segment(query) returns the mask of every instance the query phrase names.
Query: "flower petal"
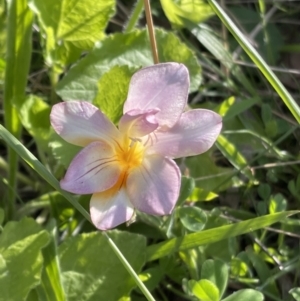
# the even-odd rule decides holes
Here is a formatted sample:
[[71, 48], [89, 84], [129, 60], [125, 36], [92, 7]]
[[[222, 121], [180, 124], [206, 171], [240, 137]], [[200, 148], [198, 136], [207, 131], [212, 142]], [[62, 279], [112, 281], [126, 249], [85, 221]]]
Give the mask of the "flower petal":
[[165, 158], [158, 156], [145, 157], [142, 165], [139, 167], [134, 169], [129, 173], [126, 184], [127, 190], [130, 200], [134, 207], [143, 212], [156, 215], [163, 215], [170, 214], [174, 207], [178, 198], [180, 186], [180, 172], [178, 167], [174, 161], [168, 158]]
[[159, 109], [151, 109], [146, 111], [136, 110], [132, 110], [128, 112], [123, 115], [119, 122], [119, 130], [124, 133], [126, 133], [130, 137], [142, 137], [152, 132], [157, 129], [158, 123], [155, 116], [159, 111]]
[[222, 119], [220, 115], [209, 110], [200, 109], [196, 109], [183, 113], [179, 121], [174, 126], [174, 127], [166, 131], [156, 131], [154, 143], [148, 150], [149, 153], [154, 153], [173, 158], [185, 157], [200, 154], [208, 150], [213, 144], [217, 138], [222, 128]]
[[70, 143], [81, 146], [85, 146], [93, 141], [101, 139], [108, 140], [118, 137], [118, 130], [110, 120], [96, 107], [89, 102], [79, 101], [69, 101], [54, 105], [50, 115], [51, 124], [55, 131], [65, 140]]
[[104, 142], [97, 141], [90, 144], [78, 153], [71, 163], [64, 178], [60, 182], [62, 189], [73, 193], [82, 194], [87, 194], [104, 191], [112, 187], [117, 181], [120, 176], [122, 171], [114, 152], [111, 146]]
[[132, 216], [134, 212], [134, 208], [130, 202], [127, 194], [125, 188], [122, 188], [114, 194], [109, 196], [106, 192], [93, 194], [90, 203], [90, 209], [91, 219], [93, 223], [98, 229], [103, 230], [107, 230], [115, 227], [129, 220]]
[[165, 126], [170, 127], [174, 125], [179, 118], [184, 109], [187, 102], [189, 87], [189, 74], [187, 69], [184, 65], [176, 63], [163, 63], [141, 69], [132, 76], [129, 88], [128, 97], [124, 105], [124, 113], [136, 109], [144, 110], [149, 109], [160, 109], [160, 112], [156, 116], [158, 122], [160, 126]]

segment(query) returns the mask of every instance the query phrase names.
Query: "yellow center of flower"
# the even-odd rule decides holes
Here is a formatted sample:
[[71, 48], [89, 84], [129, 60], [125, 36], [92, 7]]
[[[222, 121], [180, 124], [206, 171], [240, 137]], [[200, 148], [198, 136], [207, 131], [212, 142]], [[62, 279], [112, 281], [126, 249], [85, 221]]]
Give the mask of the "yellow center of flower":
[[128, 138], [126, 138], [122, 147], [118, 147], [116, 150], [116, 155], [121, 166], [127, 171], [133, 168], [140, 166], [142, 162], [144, 155], [145, 148], [143, 144], [139, 141], [134, 141]]

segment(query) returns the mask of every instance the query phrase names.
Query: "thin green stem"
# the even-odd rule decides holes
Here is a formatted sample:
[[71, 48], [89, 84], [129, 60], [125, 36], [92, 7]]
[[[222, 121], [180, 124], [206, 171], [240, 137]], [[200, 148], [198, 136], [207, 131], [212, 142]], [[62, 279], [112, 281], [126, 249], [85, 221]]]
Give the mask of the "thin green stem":
[[141, 15], [143, 11], [144, 6], [143, 1], [144, 0], [137, 0], [137, 1], [131, 14], [127, 24], [126, 25], [124, 31], [124, 33], [128, 33], [132, 31], [135, 27], [138, 22]]
[[151, 11], [150, 2], [149, 0], [144, 0], [144, 4], [146, 16], [147, 24], [149, 35], [151, 46], [154, 64], [158, 64], [159, 63], [159, 59], [156, 41], [155, 34], [152, 17]]
[[122, 263], [125, 268], [128, 272], [134, 279], [136, 283], [147, 299], [149, 301], [155, 301], [155, 300], [144, 284], [140, 279], [133, 269], [129, 263], [120, 251], [116, 245], [108, 235], [106, 232], [103, 232], [103, 234], [106, 238], [109, 244], [115, 253], [116, 255]]
[[221, 7], [215, 0], [208, 0], [209, 3], [214, 11], [232, 34], [240, 45], [256, 65], [260, 70], [284, 102], [299, 124], [300, 122], [300, 109], [296, 102], [267, 64], [243, 34], [233, 22], [230, 18]]
[[[4, 96], [4, 109], [5, 125], [12, 134], [18, 138], [20, 137], [22, 128], [18, 115], [17, 109], [22, 102], [25, 92], [26, 87], [31, 55], [31, 33], [33, 14], [28, 8], [26, 0], [10, 0], [8, 4], [7, 35], [7, 56], [5, 73]], [[15, 212], [15, 204], [17, 183], [18, 155], [10, 148], [8, 148], [8, 160], [9, 168], [8, 175], [9, 187], [12, 187], [8, 192], [8, 196], [6, 212], [7, 219], [13, 219]]]
[[[19, 181], [26, 185], [28, 185], [34, 188], [36, 186], [35, 182], [21, 173], [17, 172], [16, 176]], [[1, 156], [0, 159], [0, 169], [1, 169], [7, 172], [9, 171], [9, 165]]]

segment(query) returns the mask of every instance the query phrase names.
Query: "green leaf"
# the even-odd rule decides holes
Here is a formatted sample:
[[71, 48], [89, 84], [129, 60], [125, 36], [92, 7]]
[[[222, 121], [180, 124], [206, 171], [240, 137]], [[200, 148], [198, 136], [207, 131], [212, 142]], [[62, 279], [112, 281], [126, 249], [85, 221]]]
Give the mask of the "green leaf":
[[233, 22], [232, 20], [215, 0], [208, 0], [208, 2], [211, 6], [216, 14], [231, 33], [240, 45], [269, 82], [278, 94], [282, 99], [285, 104], [298, 122], [300, 122], [300, 108], [291, 95], [283, 85], [275, 74], [270, 68], [257, 51], [251, 44], [247, 38], [239, 29]]
[[271, 192], [271, 188], [270, 185], [265, 183], [261, 183], [258, 187], [257, 191], [260, 197], [264, 200], [268, 200], [270, 196]]
[[127, 97], [130, 79], [136, 69], [130, 69], [126, 66], [115, 66], [107, 72], [103, 74], [98, 83], [98, 92], [94, 100], [93, 99], [93, 104], [100, 108], [102, 112], [106, 114], [114, 123], [117, 123], [122, 115], [123, 111], [123, 105]]
[[245, 277], [249, 272], [249, 268], [245, 262], [241, 259], [239, 257], [235, 257], [231, 259], [230, 266], [231, 272], [234, 277]]
[[50, 121], [49, 117], [51, 109], [49, 105], [40, 98], [36, 96], [32, 95], [25, 99], [22, 105], [19, 109], [19, 114], [22, 124], [26, 129], [44, 149], [48, 149], [48, 141], [50, 133]]
[[[251, 249], [249, 247], [246, 251], [246, 253], [256, 271], [256, 273], [258, 276], [261, 282], [264, 283], [267, 279], [269, 280], [272, 279], [272, 272], [269, 267], [263, 259]], [[268, 281], [268, 285], [264, 287], [264, 290], [269, 293], [273, 295], [278, 295], [280, 294], [277, 287], [276, 282], [273, 280], [269, 281]]]
[[41, 227], [32, 219], [26, 218], [18, 222], [10, 222], [6, 224], [0, 237], [0, 253], [2, 257], [0, 265], [0, 283], [1, 291], [0, 300], [5, 301], [9, 300], [18, 301], [25, 300], [30, 290], [40, 283], [41, 273], [43, 263], [43, 259], [40, 250], [48, 243], [49, 237], [47, 232], [41, 229]]
[[185, 163], [189, 170], [191, 177], [195, 178], [196, 186], [206, 191], [216, 191], [216, 192], [224, 190], [232, 185], [234, 179], [233, 179], [232, 175], [234, 170], [233, 169], [216, 166], [216, 165], [212, 156], [212, 150], [200, 155], [186, 158]]
[[115, 12], [115, 0], [100, 0], [96, 1], [92, 0], [79, 1], [65, 0], [30, 0], [30, 8], [37, 14], [42, 25], [49, 38], [53, 38], [56, 42], [61, 41], [70, 41], [78, 43], [85, 49], [85, 44], [91, 44], [105, 36], [104, 31], [110, 18]]
[[181, 179], [181, 184], [179, 197], [177, 202], [177, 206], [179, 206], [183, 204], [190, 195], [192, 191], [193, 191], [195, 186], [195, 182], [193, 178], [182, 176]]
[[72, 160], [75, 156], [75, 155], [83, 148], [69, 143], [62, 139], [58, 134], [54, 133], [53, 133], [50, 138], [49, 146], [55, 159], [62, 165], [67, 168], [70, 164]]
[[245, 158], [237, 149], [234, 144], [229, 141], [225, 136], [221, 135], [219, 135], [217, 139], [216, 145], [222, 153], [228, 160], [236, 169], [241, 171], [244, 174], [250, 179], [253, 180], [255, 179], [251, 171], [248, 166], [248, 164]]
[[[98, 44], [96, 48], [85, 57], [75, 66], [74, 66], [57, 86], [57, 93], [65, 100], [84, 100], [92, 102], [97, 93], [97, 84], [102, 75], [115, 65], [125, 65], [131, 68], [138, 68], [148, 66], [153, 64], [147, 31], [145, 30], [139, 30], [125, 34], [118, 33], [109, 36]], [[191, 91], [196, 91], [201, 81], [201, 70], [196, 57], [190, 49], [184, 44], [172, 33], [157, 29], [156, 34], [159, 55], [161, 62], [173, 61], [183, 63], [189, 69], [191, 81]]]
[[200, 300], [203, 301], [219, 301], [219, 291], [215, 284], [212, 282], [206, 279], [202, 279], [198, 281], [197, 282], [193, 280], [189, 281], [189, 285], [192, 289], [193, 294]]
[[186, 19], [196, 24], [204, 21], [210, 17], [214, 14], [211, 8], [205, 1], [201, 0], [183, 0], [179, 1], [169, 0], [160, 0], [163, 9], [168, 19], [172, 24], [177, 26], [184, 27], [186, 21], [184, 20]]
[[188, 200], [193, 202], [202, 201], [210, 201], [218, 197], [218, 194], [213, 193], [215, 192], [207, 191], [206, 190], [196, 187], [190, 195], [188, 199]]
[[55, 220], [51, 220], [50, 225], [48, 226], [50, 234], [50, 243], [42, 250], [42, 254], [44, 259], [44, 262], [42, 274], [42, 282], [40, 288], [37, 288], [37, 292], [42, 300], [47, 301], [51, 301], [55, 300], [64, 301], [66, 300], [65, 295], [62, 284], [61, 278], [61, 274], [57, 251], [57, 246], [56, 242], [57, 238], [57, 230], [55, 224]]
[[238, 101], [234, 102], [230, 107], [226, 113], [226, 114], [223, 119], [225, 121], [226, 121], [244, 112], [249, 109], [256, 104], [259, 103], [259, 98], [251, 98], [249, 99], [245, 99]]
[[177, 208], [176, 212], [177, 212], [181, 222], [184, 227], [190, 231], [195, 232], [200, 231], [204, 228], [207, 221], [207, 217], [204, 211], [197, 207], [179, 207], [181, 208]]
[[279, 193], [274, 196], [271, 196], [269, 203], [269, 210], [270, 214], [278, 212], [282, 212], [282, 211], [286, 210], [287, 206], [287, 201], [282, 194]]
[[226, 263], [218, 259], [210, 259], [205, 261], [202, 265], [201, 272], [201, 279], [206, 279], [210, 281], [215, 284], [219, 291], [220, 297], [221, 298], [224, 293], [227, 286], [228, 278], [228, 267]]
[[[63, 284], [66, 295], [68, 301], [77, 300], [95, 301], [102, 300], [117, 300], [123, 296], [128, 295], [130, 291], [135, 285], [134, 281], [113, 252], [106, 239], [101, 232], [92, 232], [94, 233], [83, 234], [68, 239], [60, 245], [58, 250], [61, 267]], [[126, 232], [112, 231], [109, 234], [122, 253], [127, 259], [136, 273], [140, 270], [145, 261], [145, 251], [146, 239], [142, 236]]]
[[288, 292], [294, 297], [294, 298], [296, 301], [300, 301], [300, 287], [296, 287], [292, 289]]
[[240, 82], [249, 93], [253, 96], [258, 96], [257, 92], [255, 88], [245, 75], [242, 69], [234, 63], [234, 60], [231, 53], [226, 49], [223, 42], [217, 34], [215, 30], [206, 24], [198, 24], [196, 27], [189, 28], [202, 45], [218, 60], [227, 68], [231, 71], [236, 80]]
[[236, 100], [237, 99], [233, 96], [232, 96], [226, 99], [219, 105], [215, 108], [215, 111], [223, 117], [223, 121], [224, 119], [224, 115], [225, 117], [228, 111], [234, 104]]
[[169, 255], [173, 253], [181, 250], [185, 250], [199, 246], [214, 243], [230, 237], [233, 237], [247, 233], [266, 227], [272, 224], [280, 221], [291, 215], [299, 213], [299, 211], [287, 211], [285, 212], [277, 213], [270, 215], [263, 216], [251, 219], [234, 224], [219, 227], [199, 232], [186, 235], [183, 237], [174, 238], [160, 243], [151, 245], [152, 246], [147, 247], [147, 260], [150, 261]]
[[264, 299], [264, 297], [262, 293], [254, 290], [252, 289], [244, 289], [236, 292], [221, 301], [224, 301], [263, 301]]

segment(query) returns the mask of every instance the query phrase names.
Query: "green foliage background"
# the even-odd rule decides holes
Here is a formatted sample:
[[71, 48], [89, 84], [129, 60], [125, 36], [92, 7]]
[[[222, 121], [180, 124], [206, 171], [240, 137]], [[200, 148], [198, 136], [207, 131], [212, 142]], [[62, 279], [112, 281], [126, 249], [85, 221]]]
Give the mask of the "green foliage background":
[[299, 206], [300, 202], [299, 149], [299, 64], [299, 8], [296, 3], [275, 0], [239, 1], [167, 0], [151, 1], [160, 62], [176, 61], [187, 65], [191, 79], [189, 108], [208, 108], [222, 115], [224, 124], [222, 132], [213, 148], [201, 155], [177, 160], [183, 174], [180, 195], [175, 209], [171, 216], [158, 217], [137, 213], [136, 222], [105, 233], [95, 231], [88, 214], [89, 196], [74, 196], [60, 189], [59, 182], [73, 157], [81, 149], [63, 141], [50, 127], [49, 116], [52, 106], [59, 101], [79, 100], [92, 102], [117, 124], [121, 116], [131, 75], [141, 68], [154, 64], [144, 16], [143, 1], [87, 0], [0, 0], [0, 78], [2, 111], [0, 117], [1, 152], [0, 157], [0, 301], [130, 300], [135, 301], [146, 300], [257, 301], [300, 301], [299, 262]]

